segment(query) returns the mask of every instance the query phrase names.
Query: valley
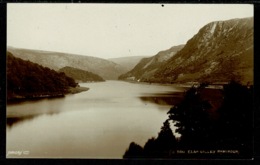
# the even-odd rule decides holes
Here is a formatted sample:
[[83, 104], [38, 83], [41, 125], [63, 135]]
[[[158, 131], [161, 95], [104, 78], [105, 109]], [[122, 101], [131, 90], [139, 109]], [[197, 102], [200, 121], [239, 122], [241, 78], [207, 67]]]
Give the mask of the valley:
[[100, 76], [99, 80], [103, 79], [106, 80], [129, 80], [141, 82], [168, 83], [206, 82], [215, 83], [226, 83], [231, 80], [239, 81], [244, 84], [248, 83], [253, 84], [253, 18], [244, 18], [242, 19], [235, 19], [224, 21], [211, 22], [200, 29], [198, 33], [193, 36], [185, 45], [174, 46], [167, 50], [161, 51], [153, 56], [140, 56], [104, 59], [88, 56], [77, 55], [62, 53], [36, 50], [20, 49], [12, 47], [7, 48], [13, 55], [22, 59], [31, 61], [58, 71], [65, 67], [70, 67], [88, 72]]

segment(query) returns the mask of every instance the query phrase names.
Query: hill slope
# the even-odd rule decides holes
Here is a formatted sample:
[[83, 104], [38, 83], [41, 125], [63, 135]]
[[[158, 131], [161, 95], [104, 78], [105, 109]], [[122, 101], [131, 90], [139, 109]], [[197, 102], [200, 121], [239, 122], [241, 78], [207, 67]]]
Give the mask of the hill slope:
[[67, 76], [63, 73], [59, 73], [46, 67], [33, 63], [29, 61], [25, 61], [19, 58], [14, 57], [10, 52], [7, 52], [7, 100], [18, 98], [27, 98], [42, 97], [43, 95], [52, 96], [56, 96], [63, 95], [70, 92], [70, 87], [76, 87], [77, 85], [73, 79]]
[[102, 78], [107, 79], [117, 79], [119, 75], [126, 72], [127, 70], [121, 66], [117, 64], [107, 60], [99, 58], [88, 56], [77, 55], [71, 54], [62, 53], [46, 51], [33, 50], [25, 49], [21, 49], [10, 47], [8, 47], [8, 51], [12, 53], [13, 55], [22, 59], [31, 61], [52, 69], [56, 70], [57, 71], [62, 68], [68, 66], [75, 68], [80, 69], [94, 73], [100, 75]]
[[59, 72], [63, 72], [68, 76], [72, 78], [77, 81], [82, 82], [90, 82], [103, 81], [105, 80], [101, 77], [97, 75], [90, 72], [79, 69], [78, 69], [71, 67], [64, 67], [60, 69]]
[[160, 79], [165, 79], [169, 82], [205, 81], [214, 82], [226, 82], [231, 80], [231, 79], [245, 83], [253, 81], [253, 18], [245, 18], [243, 19], [234, 19], [226, 21], [219, 21], [210, 23], [203, 27], [193, 38], [189, 40], [184, 48], [177, 54], [168, 61], [166, 65], [159, 69], [154, 76], [154, 78], [160, 81]]
[[[142, 81], [165, 83], [187, 82], [196, 81], [200, 82], [204, 81], [213, 82], [226, 82], [232, 80], [239, 81], [242, 83], [253, 82], [253, 18], [245, 18], [241, 19], [234, 19], [226, 21], [218, 21], [210, 23], [201, 28], [198, 33], [187, 42], [183, 49], [182, 49], [162, 65], [153, 69], [155, 70], [149, 74], [146, 73], [147, 76], [140, 76], [135, 73], [126, 76], [134, 76], [138, 78]], [[134, 71], [140, 73], [142, 68], [142, 67]], [[137, 65], [141, 65], [141, 61], [140, 63]]]
[[180, 45], [178, 46], [174, 46], [169, 49], [162, 51], [161, 51], [154, 56], [148, 58], [144, 58], [130, 71], [120, 76], [119, 79], [132, 79], [137, 80], [141, 79], [143, 81], [147, 79], [157, 71], [158, 69], [159, 68], [164, 65], [167, 61], [169, 59], [173, 56], [180, 50], [182, 49], [184, 45]]

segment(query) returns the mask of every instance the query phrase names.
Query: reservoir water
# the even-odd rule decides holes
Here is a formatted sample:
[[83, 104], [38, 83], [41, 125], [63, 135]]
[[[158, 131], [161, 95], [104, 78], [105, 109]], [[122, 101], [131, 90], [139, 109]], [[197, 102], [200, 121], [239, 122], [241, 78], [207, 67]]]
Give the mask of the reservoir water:
[[79, 85], [91, 88], [88, 91], [76, 94], [67, 95], [65, 98], [45, 99], [34, 101], [28, 101], [17, 104], [11, 104], [7, 106], [7, 122], [6, 133], [7, 143], [6, 141], [7, 158], [113, 158], [121, 158], [131, 142], [135, 142], [140, 145], [143, 146], [148, 139], [157, 136], [163, 123], [167, 118], [167, 112], [172, 106], [169, 100], [173, 99], [170, 94], [181, 92], [185, 89], [175, 86], [147, 84], [139, 84], [120, 81], [107, 81], [98, 83], [82, 83]]

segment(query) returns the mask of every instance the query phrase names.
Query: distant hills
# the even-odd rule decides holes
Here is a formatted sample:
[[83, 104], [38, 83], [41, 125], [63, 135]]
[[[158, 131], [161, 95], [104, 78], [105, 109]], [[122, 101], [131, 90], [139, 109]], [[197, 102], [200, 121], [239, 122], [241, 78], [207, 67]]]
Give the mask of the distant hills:
[[128, 56], [130, 57], [126, 57], [112, 58], [108, 59], [108, 60], [118, 64], [124, 67], [128, 71], [132, 70], [140, 61], [142, 59], [148, 56]]
[[157, 70], [161, 67], [172, 57], [180, 50], [184, 47], [184, 45], [180, 45], [178, 46], [174, 46], [169, 49], [162, 51], [161, 51], [154, 56], [146, 58], [144, 58], [130, 71], [120, 76], [119, 79], [137, 80], [141, 80], [143, 81], [150, 78]]
[[[234, 19], [226, 21], [218, 21], [209, 23], [200, 29], [198, 33], [189, 40], [182, 49], [163, 63], [163, 65], [154, 65], [153, 68], [150, 64], [153, 59], [143, 59], [134, 69], [127, 73], [120, 76], [122, 80], [130, 79], [148, 82], [169, 83], [179, 83], [196, 81], [201, 82], [205, 81], [210, 82], [226, 82], [232, 80], [239, 81], [242, 83], [253, 82], [253, 18], [245, 18], [241, 19]], [[151, 68], [146, 69], [149, 65]], [[157, 55], [153, 57], [159, 56]]]
[[24, 60], [27, 60], [55, 70], [57, 71], [62, 68], [67, 66], [91, 72], [100, 76], [104, 79], [108, 80], [111, 79], [117, 79], [119, 75], [120, 75], [128, 71], [127, 69], [122, 66], [110, 61], [104, 59], [88, 56], [86, 56], [70, 54], [55, 52], [47, 51], [33, 50], [16, 48], [12, 47], [8, 47], [8, 51], [12, 53], [15, 57], [18, 57]]
[[47, 97], [51, 97], [62, 96], [65, 94], [70, 93], [70, 89], [77, 87], [78, 84], [71, 78], [67, 76], [63, 73], [59, 73], [51, 69], [42, 66], [38, 64], [23, 60], [19, 58], [15, 57], [9, 52], [7, 52], [7, 100], [18, 99], [32, 98]]
[[68, 67], [64, 67], [60, 69], [59, 68], [59, 72], [63, 72], [68, 76], [72, 78], [77, 82], [91, 82], [106, 81], [103, 78], [98, 75], [95, 74], [90, 72], [75, 68], [71, 67], [70, 67], [66, 66]]

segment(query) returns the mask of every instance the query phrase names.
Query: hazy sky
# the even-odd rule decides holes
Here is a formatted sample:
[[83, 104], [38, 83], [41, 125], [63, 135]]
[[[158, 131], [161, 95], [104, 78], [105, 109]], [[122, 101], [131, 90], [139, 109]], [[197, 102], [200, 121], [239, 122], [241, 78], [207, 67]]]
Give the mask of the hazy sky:
[[8, 4], [7, 9], [7, 45], [16, 47], [43, 50], [71, 53], [106, 58], [127, 56], [154, 55], [158, 52], [169, 48], [175, 45], [184, 44], [192, 37], [205, 25], [210, 22], [220, 20], [226, 20], [234, 18], [241, 18], [253, 16], [253, 5], [226, 5], [218, 5], [178, 4], [164, 4], [163, 8], [161, 4], [25, 4], [27, 3], [19, 4]]

